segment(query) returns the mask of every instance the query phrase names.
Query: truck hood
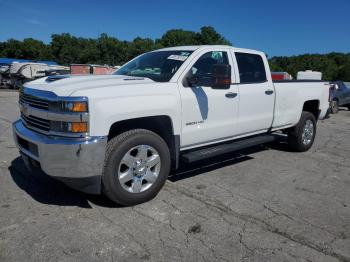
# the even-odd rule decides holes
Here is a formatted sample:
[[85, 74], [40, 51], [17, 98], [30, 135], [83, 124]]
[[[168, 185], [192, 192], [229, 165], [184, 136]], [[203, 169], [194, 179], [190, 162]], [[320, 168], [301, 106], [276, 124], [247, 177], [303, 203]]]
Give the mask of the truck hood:
[[27, 83], [23, 86], [34, 89], [54, 92], [57, 96], [69, 96], [73, 93], [77, 91], [89, 89], [94, 88], [99, 88], [117, 86], [136, 85], [141, 84], [145, 84], [155, 82], [149, 78], [137, 77], [126, 76], [120, 75], [62, 75], [58, 76], [45, 77]]

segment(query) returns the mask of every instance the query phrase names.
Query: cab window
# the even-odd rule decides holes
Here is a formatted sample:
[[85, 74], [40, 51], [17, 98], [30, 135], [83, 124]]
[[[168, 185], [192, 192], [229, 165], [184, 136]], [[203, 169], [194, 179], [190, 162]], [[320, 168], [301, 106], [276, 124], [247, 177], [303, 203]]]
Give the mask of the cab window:
[[[211, 86], [212, 82], [213, 66], [218, 64], [223, 65], [227, 64], [229, 66], [229, 62], [227, 52], [221, 51], [212, 51], [204, 54], [199, 58], [191, 68], [187, 75], [187, 77], [197, 77], [199, 80], [198, 84], [202, 86]], [[185, 86], [189, 86], [188, 83], [185, 83]]]
[[245, 83], [254, 83], [265, 82], [267, 79], [266, 75], [265, 66], [262, 58], [260, 55], [254, 54], [236, 52], [235, 54], [239, 71], [240, 79], [240, 83], [244, 84]]
[[206, 53], [199, 58], [196, 63], [192, 66], [191, 71], [192, 75], [199, 76], [211, 76], [212, 72], [213, 65], [218, 64], [229, 64], [228, 59], [227, 53], [226, 52], [218, 51], [214, 51]]

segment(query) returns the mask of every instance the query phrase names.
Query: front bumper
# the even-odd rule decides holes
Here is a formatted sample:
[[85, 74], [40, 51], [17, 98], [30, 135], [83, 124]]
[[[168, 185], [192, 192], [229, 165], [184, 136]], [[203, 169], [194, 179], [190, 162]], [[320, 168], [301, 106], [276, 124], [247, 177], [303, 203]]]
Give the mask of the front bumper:
[[86, 193], [97, 194], [101, 194], [101, 178], [107, 142], [107, 136], [91, 137], [86, 140], [79, 139], [48, 136], [32, 131], [24, 126], [19, 119], [13, 125], [14, 140], [22, 155], [25, 160], [29, 157], [30, 161], [25, 161], [27, 164], [35, 161], [40, 164], [40, 168], [47, 174], [52, 177], [59, 180], [73, 188]]

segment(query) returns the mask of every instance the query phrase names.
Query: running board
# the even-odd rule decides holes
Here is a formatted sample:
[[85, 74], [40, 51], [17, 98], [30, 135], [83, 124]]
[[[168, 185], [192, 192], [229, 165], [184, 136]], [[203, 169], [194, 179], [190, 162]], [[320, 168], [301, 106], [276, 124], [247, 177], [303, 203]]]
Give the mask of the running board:
[[216, 156], [227, 153], [236, 151], [263, 144], [272, 142], [276, 140], [276, 137], [273, 135], [260, 135], [262, 136], [257, 136], [229, 143], [222, 144], [197, 150], [198, 151], [193, 151], [185, 153], [181, 156], [182, 160], [187, 163], [193, 162]]

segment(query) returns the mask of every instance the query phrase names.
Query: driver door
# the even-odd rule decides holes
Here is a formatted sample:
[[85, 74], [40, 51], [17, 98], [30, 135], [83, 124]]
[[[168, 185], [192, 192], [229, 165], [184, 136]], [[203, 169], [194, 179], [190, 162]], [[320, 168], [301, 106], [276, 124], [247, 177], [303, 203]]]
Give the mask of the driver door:
[[[235, 68], [228, 50], [220, 49], [216, 51], [202, 51], [191, 63], [179, 80], [179, 86], [182, 103], [182, 125], [181, 148], [190, 148], [205, 144], [213, 143], [217, 141], [229, 138], [237, 134], [235, 126], [237, 122], [239, 101], [238, 86], [233, 84], [227, 89], [214, 89], [210, 86], [210, 82], [205, 79], [209, 80], [212, 74], [212, 68], [214, 64], [229, 64], [231, 67], [231, 83], [235, 83]], [[191, 76], [201, 76], [201, 83], [194, 87], [190, 87], [187, 79]]]

